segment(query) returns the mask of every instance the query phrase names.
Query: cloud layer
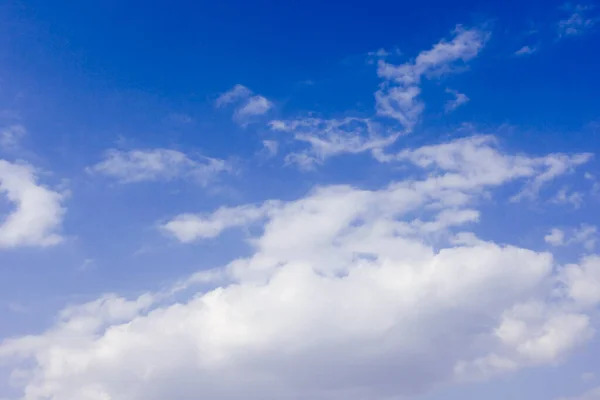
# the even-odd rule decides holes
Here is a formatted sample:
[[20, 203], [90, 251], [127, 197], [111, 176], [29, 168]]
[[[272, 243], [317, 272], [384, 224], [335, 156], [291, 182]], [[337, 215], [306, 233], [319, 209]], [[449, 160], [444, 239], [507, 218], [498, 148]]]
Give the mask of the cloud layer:
[[160, 400], [167, 398], [326, 399], [384, 398], [420, 393], [440, 383], [489, 378], [508, 371], [558, 362], [593, 336], [595, 324], [591, 311], [600, 301], [600, 259], [593, 255], [566, 266], [557, 265], [551, 254], [479, 239], [469, 228], [482, 216], [475, 206], [486, 199], [485, 193], [512, 182], [536, 181], [553, 167], [549, 159], [572, 160], [582, 156], [561, 154], [543, 157], [503, 154], [490, 137], [475, 136], [443, 144], [406, 150], [387, 162], [410, 163], [425, 173], [425, 177], [395, 181], [375, 191], [340, 185], [318, 187], [299, 200], [219, 209], [212, 214], [179, 216], [164, 227], [184, 242], [217, 236], [225, 229], [260, 223], [260, 233], [247, 238], [254, 254], [234, 261], [202, 279], [204, 286], [214, 277], [213, 288], [177, 302], [169, 296], [182, 286], [130, 300], [113, 295], [63, 311], [55, 326], [41, 335], [9, 339], [0, 345], [0, 359], [25, 362], [15, 375], [15, 384], [23, 386], [25, 400]]

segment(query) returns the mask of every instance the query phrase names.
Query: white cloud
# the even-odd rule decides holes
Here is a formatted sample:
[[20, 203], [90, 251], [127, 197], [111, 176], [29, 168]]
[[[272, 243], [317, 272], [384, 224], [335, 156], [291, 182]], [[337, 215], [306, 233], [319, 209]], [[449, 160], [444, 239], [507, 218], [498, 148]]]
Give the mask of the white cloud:
[[568, 192], [568, 188], [563, 188], [558, 191], [555, 197], [550, 201], [557, 204], [571, 204], [575, 209], [580, 208], [583, 203], [584, 199], [583, 193], [579, 192]]
[[215, 107], [222, 107], [229, 104], [237, 102], [237, 101], [246, 99], [252, 95], [252, 91], [243, 85], [237, 83], [233, 88], [226, 92], [220, 95], [215, 102]]
[[510, 201], [518, 202], [525, 198], [534, 199], [538, 194], [542, 187], [552, 181], [559, 176], [568, 173], [572, 173], [576, 167], [589, 162], [594, 155], [590, 153], [581, 153], [572, 156], [568, 156], [563, 154], [555, 154], [549, 155], [543, 158], [539, 158], [538, 161], [543, 163], [546, 168], [547, 168], [545, 172], [535, 177], [525, 189], [513, 197]]
[[26, 164], [12, 163], [0, 159], [0, 193], [5, 195], [9, 202], [14, 203], [14, 209], [0, 219], [0, 248], [9, 248], [21, 246], [51, 246], [60, 243], [62, 238], [58, 233], [64, 216], [65, 210], [62, 204], [65, 195], [53, 191], [37, 183], [37, 178], [34, 168]]
[[515, 52], [514, 54], [518, 56], [525, 55], [529, 55], [534, 53], [538, 50], [536, 47], [532, 47], [525, 45]]
[[234, 121], [243, 126], [245, 126], [251, 122], [257, 117], [268, 113], [274, 106], [272, 102], [265, 97], [260, 95], [253, 95], [252, 91], [243, 85], [237, 84], [230, 90], [220, 95], [215, 102], [216, 107], [222, 107], [228, 105], [235, 105], [236, 107], [233, 117]]
[[275, 203], [266, 203], [261, 206], [243, 206], [231, 208], [223, 207], [210, 215], [194, 214], [183, 214], [178, 216], [161, 226], [164, 231], [174, 236], [182, 242], [188, 243], [198, 239], [214, 238], [220, 234], [223, 230], [234, 227], [245, 226], [253, 222], [266, 217], [270, 211], [275, 205]]
[[263, 140], [263, 142], [262, 143], [267, 156], [270, 157], [276, 156], [279, 150], [279, 144], [277, 141], [273, 140]]
[[[215, 213], [174, 219], [184, 223], [170, 230], [183, 241], [213, 237], [230, 227], [261, 226], [248, 234], [253, 254], [233, 261], [221, 269], [190, 278], [203, 286], [216, 279], [218, 287], [176, 301], [164, 294], [148, 293], [133, 301], [113, 295], [63, 311], [56, 325], [41, 335], [10, 339], [0, 343], [0, 359], [23, 372], [21, 384], [27, 400], [97, 400], [228, 399], [381, 399], [420, 393], [440, 383], [487, 377], [523, 368], [557, 363], [592, 336], [594, 326], [590, 314], [600, 301], [597, 288], [600, 265], [597, 255], [560, 268], [549, 253], [483, 241], [468, 230], [481, 213], [474, 206], [486, 200], [486, 191], [519, 179], [532, 179], [547, 172], [544, 159], [502, 154], [490, 137], [474, 137], [402, 152], [398, 157], [428, 172], [423, 179], [405, 179], [371, 191], [344, 185], [318, 187], [300, 200], [218, 209]], [[177, 291], [189, 282], [172, 288]]]
[[420, 53], [414, 60], [400, 65], [393, 65], [382, 60], [378, 63], [378, 75], [385, 80], [381, 87], [376, 93], [376, 107], [378, 115], [393, 118], [399, 122], [409, 131], [413, 128], [424, 109], [424, 105], [418, 97], [421, 93], [420, 84], [422, 77], [433, 78], [438, 78], [443, 75], [457, 71], [457, 63], [465, 63], [475, 57], [482, 49], [489, 37], [489, 33], [478, 29], [465, 29], [460, 25], [452, 32], [454, 36], [451, 41], [442, 40], [431, 49]]
[[564, 245], [565, 241], [564, 240], [565, 236], [563, 231], [562, 230], [557, 228], [553, 228], [549, 234], [544, 237], [545, 242], [550, 244], [554, 246], [560, 246]]
[[593, 6], [573, 5], [567, 4], [564, 10], [571, 13], [569, 17], [559, 21], [558, 26], [558, 31], [559, 37], [572, 36], [579, 36], [590, 30], [600, 19], [596, 17], [590, 17], [589, 13], [593, 10]]
[[[459, 187], [473, 187], [479, 185], [500, 184], [508, 180], [518, 178], [525, 178], [529, 180], [522, 191], [510, 199], [516, 201], [524, 197], [534, 197], [546, 183], [564, 174], [571, 172], [578, 166], [590, 160], [592, 154], [584, 153], [571, 155], [559, 154], [552, 154], [541, 157], [527, 157], [520, 155], [506, 155], [501, 153], [497, 147], [496, 138], [489, 135], [475, 135], [439, 145], [425, 146], [415, 150], [407, 149], [392, 155], [381, 153], [376, 154], [380, 162], [411, 162], [423, 168], [440, 170], [444, 172], [443, 179], [453, 179], [453, 184]], [[465, 179], [467, 172], [469, 177]]]
[[198, 157], [194, 159], [183, 153], [175, 150], [159, 148], [155, 149], [138, 149], [126, 151], [112, 149], [107, 151], [103, 161], [89, 168], [88, 171], [108, 176], [116, 179], [122, 183], [132, 183], [145, 181], [172, 180], [178, 178], [189, 178], [205, 185], [221, 173], [232, 171], [230, 166], [225, 160], [207, 157]]
[[246, 103], [237, 109], [235, 113], [235, 118], [239, 120], [244, 120], [250, 117], [262, 115], [267, 113], [273, 106], [271, 102], [264, 97], [259, 95], [257, 95], [249, 98]]
[[454, 97], [454, 99], [447, 101], [445, 105], [445, 110], [447, 113], [451, 112], [455, 110], [462, 105], [468, 103], [470, 100], [466, 95], [455, 90], [450, 89], [446, 89], [446, 92], [452, 94]]
[[271, 130], [292, 133], [294, 141], [308, 145], [308, 148], [298, 152], [289, 153], [286, 157], [286, 161], [291, 164], [296, 164], [303, 169], [312, 169], [315, 165], [323, 163], [326, 159], [343, 154], [356, 154], [371, 151], [380, 150], [394, 143], [400, 133], [395, 131], [388, 131], [370, 119], [364, 118], [346, 117], [348, 118], [336, 119], [306, 118], [286, 121], [276, 120], [270, 122]]
[[17, 146], [22, 137], [26, 135], [27, 131], [23, 125], [19, 124], [14, 124], [0, 129], [0, 147], [5, 148], [13, 148]]
[[564, 246], [576, 244], [582, 244], [586, 250], [591, 251], [594, 249], [596, 241], [597, 227], [585, 224], [581, 224], [578, 228], [574, 228], [570, 230], [570, 237], [567, 241], [565, 233], [563, 230], [554, 227], [549, 234], [544, 237], [546, 242], [554, 246]]

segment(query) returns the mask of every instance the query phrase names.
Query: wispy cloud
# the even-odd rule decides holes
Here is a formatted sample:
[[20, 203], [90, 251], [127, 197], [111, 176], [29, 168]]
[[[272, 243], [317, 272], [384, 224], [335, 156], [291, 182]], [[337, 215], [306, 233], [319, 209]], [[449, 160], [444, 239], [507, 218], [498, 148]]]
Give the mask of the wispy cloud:
[[311, 117], [285, 121], [275, 120], [269, 123], [271, 130], [290, 133], [295, 141], [309, 147], [302, 150], [292, 152], [286, 156], [286, 163], [294, 164], [305, 170], [311, 169], [331, 157], [343, 154], [356, 154], [364, 152], [381, 150], [395, 142], [400, 132], [386, 129], [369, 118], [362, 118], [350, 117], [338, 119], [325, 119]]
[[459, 107], [469, 102], [470, 100], [466, 95], [455, 90], [450, 89], [446, 89], [446, 92], [453, 95], [454, 99], [447, 101], [445, 105], [445, 113], [449, 113], [455, 110]]
[[600, 20], [597, 16], [590, 16], [590, 14], [594, 8], [593, 6], [579, 5], [574, 5], [568, 2], [564, 7], [565, 11], [571, 13], [568, 17], [559, 21], [558, 24], [558, 33], [559, 37], [578, 36], [590, 31], [596, 23]]
[[215, 106], [219, 108], [229, 105], [234, 105], [235, 109], [233, 117], [234, 121], [243, 126], [248, 125], [254, 118], [268, 113], [273, 107], [273, 103], [265, 97], [261, 95], [256, 95], [249, 89], [241, 84], [237, 84], [233, 88], [219, 96], [215, 102]]
[[538, 48], [536, 47], [531, 47], [527, 45], [525, 45], [515, 52], [514, 54], [518, 56], [529, 55], [534, 53], [537, 52]]
[[421, 93], [420, 82], [423, 77], [431, 78], [438, 78], [446, 74], [459, 71], [461, 66], [478, 55], [489, 38], [490, 33], [479, 29], [466, 29], [459, 25], [453, 30], [453, 38], [449, 41], [443, 40], [434, 45], [432, 49], [422, 52], [413, 60], [400, 65], [393, 65], [382, 60], [378, 63], [378, 75], [385, 80], [381, 87], [375, 94], [377, 111], [378, 115], [395, 119], [409, 131], [414, 127], [424, 109], [424, 103], [418, 98]]
[[97, 164], [88, 168], [88, 172], [108, 176], [116, 179], [121, 183], [131, 183], [147, 181], [167, 181], [179, 178], [191, 179], [205, 185], [222, 173], [231, 171], [231, 166], [225, 160], [201, 156], [193, 158], [182, 152], [170, 149], [158, 148], [154, 149], [138, 149], [126, 151], [111, 149], [106, 152], [103, 160]]

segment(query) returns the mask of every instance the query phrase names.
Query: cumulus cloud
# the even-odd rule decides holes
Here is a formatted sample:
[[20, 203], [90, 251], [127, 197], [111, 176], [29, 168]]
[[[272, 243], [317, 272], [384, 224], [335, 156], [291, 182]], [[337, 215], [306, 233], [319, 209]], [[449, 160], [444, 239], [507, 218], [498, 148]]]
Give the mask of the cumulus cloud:
[[14, 209], [0, 217], [0, 248], [11, 248], [21, 246], [51, 246], [59, 243], [63, 240], [59, 233], [65, 211], [63, 205], [64, 195], [46, 188], [38, 183], [35, 169], [31, 165], [20, 163], [13, 163], [0, 159], [0, 194], [5, 195], [7, 200], [14, 205]]
[[317, 165], [323, 163], [326, 159], [343, 154], [355, 154], [380, 150], [394, 143], [400, 134], [399, 132], [382, 128], [379, 124], [368, 118], [349, 117], [340, 119], [326, 119], [310, 117], [292, 120], [274, 120], [269, 123], [271, 129], [275, 131], [290, 133], [295, 141], [309, 147], [286, 155], [286, 162], [297, 165], [303, 169], [312, 169]]
[[575, 5], [567, 3], [564, 8], [566, 12], [570, 12], [570, 16], [558, 22], [558, 33], [559, 37], [578, 36], [583, 34], [590, 30], [600, 19], [597, 17], [592, 17], [588, 14], [595, 8], [591, 6]]
[[126, 151], [111, 149], [106, 152], [103, 160], [97, 164], [88, 168], [89, 172], [103, 175], [117, 179], [121, 183], [133, 183], [147, 181], [166, 181], [178, 178], [188, 178], [205, 185], [222, 173], [231, 171], [231, 167], [225, 160], [207, 157], [199, 157], [193, 158], [179, 151], [168, 149], [158, 148], [156, 149], [138, 149]]
[[227, 105], [235, 105], [236, 108], [234, 112], [233, 119], [242, 126], [244, 126], [251, 122], [257, 117], [268, 113], [273, 107], [273, 103], [265, 97], [261, 95], [253, 95], [252, 91], [243, 85], [237, 84], [233, 88], [219, 96], [215, 102], [215, 107], [223, 107]]
[[248, 232], [252, 255], [234, 260], [219, 270], [190, 278], [204, 284], [218, 278], [217, 285], [183, 300], [151, 292], [131, 301], [114, 295], [65, 310], [52, 328], [42, 334], [5, 340], [0, 346], [0, 359], [18, 369], [25, 400], [92, 400], [232, 399], [381, 399], [421, 393], [440, 383], [488, 378], [503, 372], [559, 362], [573, 350], [591, 338], [595, 324], [590, 316], [598, 303], [600, 263], [595, 255], [565, 266], [558, 266], [550, 253], [481, 240], [468, 228], [479, 220], [477, 205], [486, 200], [486, 192], [518, 180], [533, 179], [546, 173], [548, 166], [540, 158], [500, 153], [491, 138], [477, 137], [403, 151], [394, 160], [417, 166], [426, 176], [392, 182], [378, 189], [367, 190], [345, 185], [320, 186], [298, 200], [218, 209], [213, 213], [174, 219], [183, 223], [170, 231], [183, 242], [216, 236], [228, 228], [256, 225], [257, 229]]
[[446, 113], [452, 112], [462, 105], [467, 104], [470, 100], [466, 95], [455, 90], [450, 89], [446, 89], [446, 92], [453, 95], [455, 97], [451, 100], [447, 101], [445, 105], [445, 109]]
[[477, 56], [484, 46], [489, 37], [489, 33], [478, 29], [466, 29], [459, 25], [454, 29], [452, 41], [442, 40], [431, 49], [420, 53], [415, 59], [400, 65], [394, 65], [380, 59], [378, 66], [378, 75], [385, 80], [375, 95], [377, 114], [395, 119], [409, 131], [414, 127], [424, 109], [424, 103], [418, 98], [421, 92], [420, 83], [423, 77], [430, 78], [438, 78], [446, 74], [458, 71], [467, 62]]

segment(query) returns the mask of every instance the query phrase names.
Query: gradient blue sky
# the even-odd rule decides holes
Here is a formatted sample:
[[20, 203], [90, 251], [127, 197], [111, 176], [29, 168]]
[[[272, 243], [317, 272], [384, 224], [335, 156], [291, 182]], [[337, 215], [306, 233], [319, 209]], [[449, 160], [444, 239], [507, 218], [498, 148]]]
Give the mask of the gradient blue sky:
[[[292, 260], [291, 244], [319, 233], [282, 234], [276, 253], [266, 253], [269, 226], [282, 227], [296, 204], [338, 184], [378, 195], [397, 183], [425, 180], [455, 172], [474, 183], [466, 192], [479, 217], [443, 227], [432, 236], [410, 237], [435, 251], [458, 246], [450, 237], [465, 230], [496, 246], [509, 245], [552, 256], [552, 272], [538, 283], [544, 287], [565, 284], [565, 265], [578, 266], [589, 291], [599, 293], [597, 302], [582, 304], [574, 290], [562, 300], [537, 286], [525, 295], [520, 292], [485, 323], [499, 322], [513, 306], [535, 299], [570, 315], [585, 315], [589, 324], [585, 334], [542, 360], [514, 359], [516, 367], [469, 382], [435, 366], [435, 357], [406, 355], [397, 342], [391, 354], [415, 362], [415, 374], [431, 377], [409, 390], [395, 374], [365, 365], [335, 378], [326, 392], [311, 374], [293, 383], [271, 372], [272, 365], [294, 366], [294, 358], [269, 360], [264, 374], [292, 398], [387, 398], [395, 394], [417, 399], [600, 399], [600, 382], [599, 346], [593, 334], [600, 300], [600, 258], [594, 258], [600, 199], [600, 170], [596, 155], [600, 147], [600, 4], [551, 1], [357, 2], [290, 1], [60, 2], [11, 0], [0, 3], [0, 161], [0, 228], [24, 231], [17, 240], [0, 239], [0, 339], [0, 398], [32, 400], [147, 400], [136, 379], [116, 384], [102, 372], [59, 376], [54, 389], [42, 385], [51, 381], [45, 360], [54, 341], [30, 351], [36, 361], [23, 377], [9, 377], [18, 363], [11, 359], [16, 338], [62, 331], [56, 315], [66, 307], [94, 301], [109, 292], [128, 300], [163, 291], [199, 271], [222, 267], [238, 258], [254, 259], [265, 253]], [[115, 321], [103, 321], [88, 343], [104, 338], [104, 328], [147, 318], [150, 310], [169, 310], [177, 301], [189, 308], [202, 291], [245, 284], [237, 275], [200, 289], [194, 286]], [[445, 348], [495, 332], [493, 327], [472, 337], [463, 304], [449, 324], [459, 326], [449, 339], [437, 323], [414, 323], [413, 330], [441, 331], [431, 339]], [[377, 218], [409, 222], [416, 218], [434, 218], [438, 206], [453, 214], [465, 206], [446, 203], [442, 206], [423, 203], [401, 217], [384, 213]], [[477, 181], [480, 171], [497, 167], [490, 151], [531, 171], [506, 170], [503, 179]], [[405, 93], [415, 87], [421, 92], [386, 116], [376, 93], [392, 99], [394, 87]], [[185, 395], [221, 399], [233, 394], [217, 388], [204, 390], [191, 385]], [[7, 225], [15, 211], [14, 196], [32, 213], [19, 227]], [[262, 399], [268, 384], [225, 380]], [[163, 375], [152, 399], [178, 398]], [[205, 373], [201, 369], [177, 362], [182, 376]], [[347, 383], [358, 376], [367, 376], [364, 394]], [[316, 339], [323, 354], [332, 349], [325, 333]], [[374, 209], [385, 210], [402, 202], [400, 197], [385, 206], [373, 199]], [[428, 53], [433, 47], [459, 43], [448, 52]], [[55, 201], [43, 202], [37, 189], [56, 195]], [[395, 259], [385, 249], [370, 261]], [[453, 146], [457, 153], [443, 154], [442, 144]], [[44, 216], [52, 220], [44, 227], [35, 222]], [[373, 124], [374, 134], [355, 127]], [[317, 270], [317, 261], [297, 256]], [[89, 356], [91, 347], [81, 346], [76, 350]], [[336, 121], [356, 118], [339, 129]], [[306, 369], [317, 357], [300, 361]], [[447, 356], [455, 364], [462, 360], [453, 353]], [[88, 382], [94, 389], [76, 392]], [[47, 242], [50, 233], [62, 240]], [[327, 208], [317, 222], [329, 218]], [[255, 356], [267, 360], [270, 351]], [[364, 212], [365, 221], [377, 211]], [[22, 167], [31, 174], [13, 172]]]

